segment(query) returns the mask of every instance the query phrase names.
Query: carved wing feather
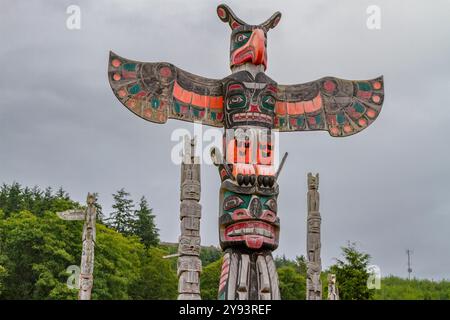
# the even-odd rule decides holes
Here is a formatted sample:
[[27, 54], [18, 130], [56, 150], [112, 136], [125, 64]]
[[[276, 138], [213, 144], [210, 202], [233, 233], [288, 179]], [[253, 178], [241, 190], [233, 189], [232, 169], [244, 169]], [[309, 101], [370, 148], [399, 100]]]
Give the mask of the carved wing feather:
[[212, 126], [223, 127], [223, 108], [222, 85], [221, 81], [197, 76], [182, 70], [171, 64], [162, 62], [156, 63], [146, 63], [125, 59], [110, 51], [108, 72], [109, 80], [112, 90], [121, 103], [138, 116], [146, 120], [157, 123], [165, 123], [168, 118], [201, 123]]
[[299, 131], [322, 130], [328, 131], [331, 136], [342, 137], [354, 134], [366, 128], [377, 118], [381, 110], [384, 98], [384, 91], [383, 76], [371, 80], [351, 81], [331, 77], [327, 77], [304, 84], [292, 85], [278, 85], [278, 89], [275, 116], [275, 127], [281, 131]]

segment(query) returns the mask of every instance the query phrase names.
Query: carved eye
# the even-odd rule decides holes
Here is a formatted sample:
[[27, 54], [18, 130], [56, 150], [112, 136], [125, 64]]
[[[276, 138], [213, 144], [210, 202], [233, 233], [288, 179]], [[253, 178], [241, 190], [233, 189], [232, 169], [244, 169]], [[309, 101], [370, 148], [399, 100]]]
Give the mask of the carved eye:
[[247, 43], [250, 37], [252, 32], [250, 31], [248, 32], [242, 32], [238, 34], [234, 37], [233, 45], [233, 49], [236, 49], [242, 46]]
[[223, 209], [226, 211], [235, 208], [242, 204], [244, 201], [240, 198], [237, 196], [233, 196], [235, 195], [227, 197], [224, 201], [223, 205]]
[[230, 102], [234, 104], [239, 103], [243, 101], [243, 98], [240, 96], [235, 96], [231, 98], [230, 101]]
[[276, 101], [274, 97], [270, 95], [267, 95], [262, 98], [262, 106], [267, 109], [271, 111], [274, 111]]
[[240, 34], [236, 37], [236, 41], [239, 42], [241, 42], [249, 38], [248, 37], [248, 36], [244, 34]]
[[242, 94], [237, 94], [230, 96], [228, 99], [228, 107], [233, 108], [239, 107], [238, 108], [245, 106], [246, 102], [246, 99], [244, 95]]
[[265, 204], [269, 209], [275, 213], [277, 213], [277, 202], [276, 200], [272, 198], [273, 199], [269, 199]]

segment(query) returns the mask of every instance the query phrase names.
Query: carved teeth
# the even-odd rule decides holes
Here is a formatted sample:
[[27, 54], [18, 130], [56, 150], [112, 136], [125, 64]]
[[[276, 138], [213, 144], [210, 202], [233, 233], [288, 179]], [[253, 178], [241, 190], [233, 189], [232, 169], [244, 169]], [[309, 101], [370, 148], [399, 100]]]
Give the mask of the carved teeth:
[[271, 231], [261, 228], [256, 228], [248, 227], [250, 228], [245, 228], [237, 229], [233, 230], [228, 233], [228, 236], [232, 236], [249, 235], [259, 235], [264, 236], [268, 238], [273, 238], [273, 235]]
[[272, 121], [271, 117], [268, 115], [260, 113], [240, 113], [233, 115], [233, 120], [237, 122], [242, 121], [259, 121], [269, 123], [273, 122]]

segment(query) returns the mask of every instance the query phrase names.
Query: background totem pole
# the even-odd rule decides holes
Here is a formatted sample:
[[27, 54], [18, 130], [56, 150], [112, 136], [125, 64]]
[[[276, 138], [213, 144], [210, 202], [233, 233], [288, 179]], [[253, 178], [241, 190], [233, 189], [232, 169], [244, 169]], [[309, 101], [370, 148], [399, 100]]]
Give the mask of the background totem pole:
[[336, 275], [334, 274], [328, 274], [328, 300], [339, 300], [339, 292], [336, 283]]
[[179, 279], [178, 293], [179, 292], [178, 300], [196, 300], [200, 299], [200, 287], [199, 282], [202, 265], [200, 258], [200, 222], [201, 214], [200, 195], [201, 191], [200, 176], [200, 163], [198, 157], [195, 157], [195, 139], [190, 140], [185, 137], [185, 144], [181, 170], [180, 206], [181, 234], [179, 241], [178, 255], [179, 254], [177, 271]]
[[217, 150], [213, 151], [213, 158], [218, 167], [221, 180], [219, 223], [220, 244], [225, 252], [219, 289], [219, 299], [279, 299], [278, 280], [271, 252], [278, 247], [280, 225], [277, 207], [277, 198], [279, 191], [273, 160], [276, 146], [272, 142], [272, 129], [285, 132], [320, 130], [328, 131], [334, 137], [348, 136], [364, 129], [374, 121], [380, 112], [383, 99], [383, 77], [365, 81], [352, 81], [329, 77], [299, 85], [279, 85], [264, 73], [267, 67], [267, 33], [279, 23], [282, 14], [277, 12], [260, 25], [250, 25], [241, 20], [225, 5], [218, 5], [217, 12], [219, 18], [231, 27], [230, 64], [232, 74], [222, 79], [209, 79], [189, 73], [169, 63], [146, 63], [125, 59], [111, 52], [108, 73], [110, 85], [115, 95], [122, 104], [139, 117], [155, 123], [164, 123], [170, 118], [225, 128], [222, 158]]
[[308, 182], [307, 205], [308, 209], [307, 220], [307, 290], [306, 300], [322, 300], [322, 283], [320, 277], [322, 267], [321, 266], [321, 255], [320, 257], [321, 249], [321, 218], [319, 209], [320, 199], [318, 190], [319, 184], [319, 173], [315, 176], [308, 172]]
[[87, 207], [85, 211], [74, 210], [70, 210], [58, 213], [58, 215], [61, 219], [68, 220], [84, 220], [82, 239], [82, 249], [79, 285], [80, 286], [79, 293], [79, 300], [90, 300], [93, 284], [94, 258], [94, 250], [96, 238], [96, 217], [97, 213], [95, 204], [96, 200], [95, 195], [89, 193], [87, 197]]

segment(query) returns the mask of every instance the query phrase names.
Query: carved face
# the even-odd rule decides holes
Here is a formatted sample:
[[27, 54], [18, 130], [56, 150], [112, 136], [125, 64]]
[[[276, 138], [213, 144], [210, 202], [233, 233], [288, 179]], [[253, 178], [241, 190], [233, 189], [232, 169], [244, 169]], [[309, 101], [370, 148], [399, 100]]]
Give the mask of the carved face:
[[318, 189], [319, 181], [319, 174], [316, 174], [315, 176], [310, 173], [308, 173], [308, 188], [311, 190], [316, 190]]
[[86, 291], [92, 288], [93, 281], [91, 277], [87, 276], [82, 276], [80, 279], [80, 289], [84, 291]]
[[270, 195], [265, 196], [261, 195], [247, 194], [238, 193], [228, 190], [222, 190], [221, 197], [221, 213], [219, 219], [220, 242], [223, 249], [232, 246], [244, 246], [250, 249], [258, 249], [265, 248], [273, 250], [278, 247], [279, 237], [279, 219], [277, 216], [277, 201], [276, 196]]
[[179, 246], [178, 250], [180, 254], [193, 255], [199, 255], [200, 251], [200, 237], [180, 236], [179, 241]]
[[266, 33], [262, 28], [255, 26], [251, 26], [245, 25], [233, 30], [231, 37], [230, 50], [230, 63], [231, 67], [237, 66], [249, 62], [255, 65], [263, 65], [265, 70], [267, 67], [267, 50], [266, 52], [267, 37]]
[[263, 65], [265, 71], [267, 65], [267, 55], [266, 50], [267, 40], [267, 32], [278, 24], [281, 17], [281, 13], [277, 12], [264, 22], [258, 25], [249, 25], [237, 17], [228, 6], [222, 4], [217, 7], [217, 14], [222, 21], [228, 23], [232, 30], [230, 50], [230, 62], [231, 68], [248, 62], [254, 65]]
[[310, 218], [309, 220], [308, 218], [308, 223], [310, 232], [315, 233], [320, 233], [320, 226], [321, 222], [320, 219], [316, 218]]
[[276, 88], [272, 83], [263, 82], [266, 79], [258, 80], [252, 80], [252, 82], [240, 81], [232, 79], [226, 84], [225, 105], [225, 128], [233, 128], [241, 126], [257, 126], [267, 128], [272, 128], [274, 122], [276, 98], [275, 100]]
[[200, 185], [198, 181], [192, 180], [187, 180], [183, 183], [181, 193], [183, 199], [187, 199], [200, 200]]

